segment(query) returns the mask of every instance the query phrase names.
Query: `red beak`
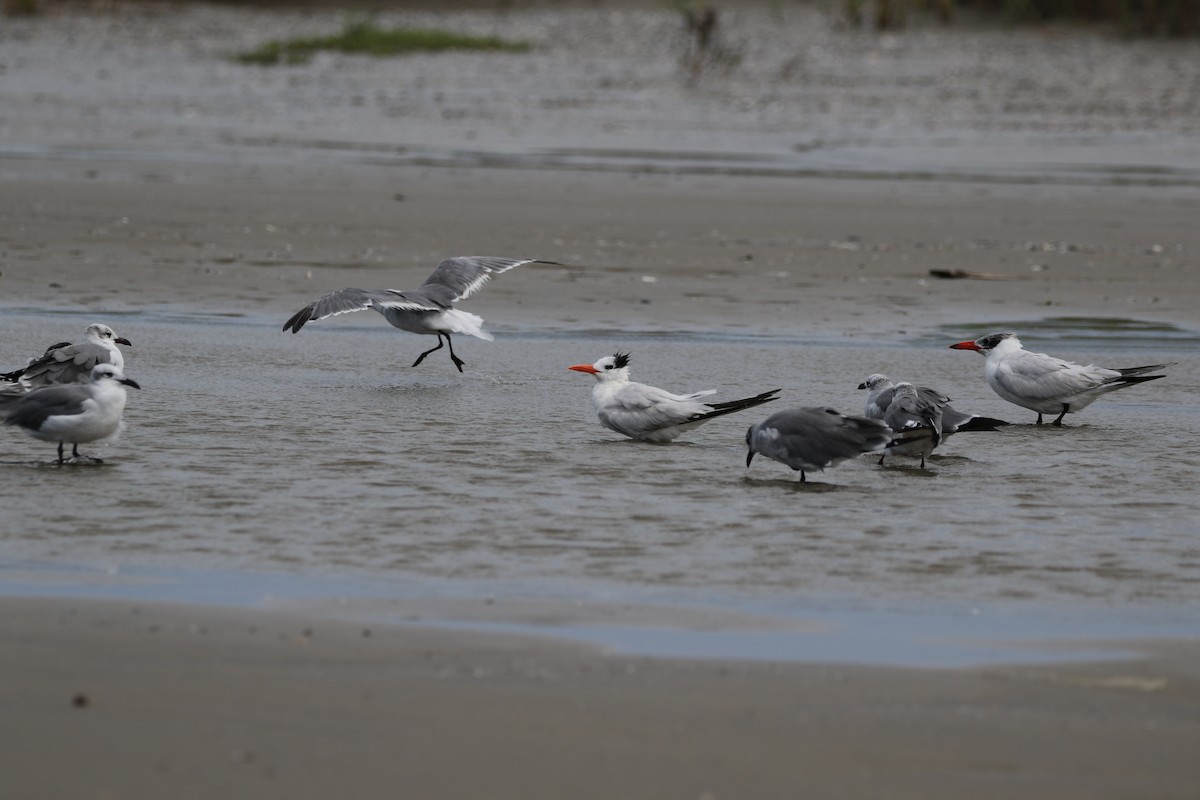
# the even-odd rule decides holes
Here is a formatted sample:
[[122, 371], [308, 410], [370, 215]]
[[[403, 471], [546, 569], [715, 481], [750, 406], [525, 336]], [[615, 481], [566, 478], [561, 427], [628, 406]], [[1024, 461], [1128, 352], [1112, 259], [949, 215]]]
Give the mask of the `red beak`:
[[968, 350], [980, 352], [982, 349], [973, 341], [964, 341], [949, 346], [949, 349]]
[[592, 365], [586, 364], [580, 364], [567, 367], [571, 370], [593, 374], [598, 374], [599, 371], [595, 369]]

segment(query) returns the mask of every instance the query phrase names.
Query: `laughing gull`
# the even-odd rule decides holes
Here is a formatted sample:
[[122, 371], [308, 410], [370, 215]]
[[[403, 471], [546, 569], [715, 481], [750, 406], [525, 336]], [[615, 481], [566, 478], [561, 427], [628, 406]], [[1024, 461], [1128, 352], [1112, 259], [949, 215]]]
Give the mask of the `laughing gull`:
[[[141, 389], [135, 381], [125, 377], [121, 370], [109, 363], [94, 366], [88, 384], [64, 384], [39, 388], [22, 395], [0, 394], [0, 412], [5, 424], [19, 426], [36, 438], [58, 443], [58, 464], [64, 463], [64, 443], [72, 443], [72, 458], [79, 458], [78, 444], [115, 438], [121, 429], [123, 412], [126, 402], [126, 386]], [[92, 458], [99, 464], [101, 459]]]
[[[921, 469], [925, 468], [926, 459], [942, 440], [943, 413], [939, 405], [921, 396], [913, 384], [904, 381], [894, 385], [893, 396], [884, 414], [883, 422], [895, 432], [899, 433], [923, 428], [929, 430], [929, 435], [916, 438], [912, 441], [892, 446], [889, 452], [893, 454], [919, 456]], [[880, 456], [879, 465], [883, 463], [886, 453]]]
[[464, 362], [454, 354], [450, 334], [465, 334], [489, 341], [493, 339], [492, 335], [482, 329], [483, 319], [476, 315], [453, 308], [454, 304], [473, 295], [494, 275], [528, 263], [558, 264], [550, 261], [474, 256], [448, 258], [440, 262], [433, 272], [419, 288], [410, 291], [343, 288], [317, 299], [293, 315], [283, 326], [283, 330], [297, 333], [309, 321], [367, 309], [375, 309], [394, 327], [414, 333], [437, 335], [438, 345], [420, 354], [412, 366], [418, 366], [427, 355], [443, 347], [443, 338], [449, 347], [451, 359], [461, 373]]
[[[1003, 420], [960, 412], [950, 405], [951, 399], [940, 392], [929, 387], [915, 386], [916, 392], [922, 400], [937, 406], [941, 413], [941, 424], [940, 433], [943, 440], [958, 432], [985, 431], [994, 431], [1011, 424]], [[864, 415], [876, 419], [884, 419], [887, 409], [893, 398], [895, 385], [885, 374], [871, 374], [857, 388], [868, 392], [864, 408]]]
[[1038, 413], [1037, 424], [1043, 424], [1043, 414], [1058, 414], [1052, 425], [1061, 426], [1064, 415], [1078, 412], [1106, 393], [1166, 376], [1144, 374], [1171, 366], [1175, 362], [1122, 369], [1112, 369], [1074, 363], [1045, 354], [1025, 350], [1014, 332], [1002, 332], [950, 345], [950, 349], [973, 350], [986, 356], [985, 377], [990, 387], [1003, 399]]
[[568, 369], [593, 375], [596, 381], [592, 391], [593, 404], [600, 421], [606, 427], [636, 440], [659, 443], [669, 442], [690, 429], [697, 427], [716, 417], [742, 410], [775, 400], [779, 389], [738, 400], [716, 403], [703, 403], [699, 398], [717, 394], [713, 389], [680, 395], [652, 386], [630, 381], [629, 354], [619, 352], [590, 364], [572, 365]]
[[124, 366], [124, 359], [117, 344], [132, 346], [128, 339], [118, 336], [112, 328], [102, 323], [93, 323], [86, 328], [82, 339], [75, 343], [62, 342], [50, 346], [42, 356], [31, 360], [27, 366], [8, 373], [0, 374], [0, 380], [18, 382], [32, 388], [59, 384], [84, 383], [90, 381], [93, 368], [100, 364], [110, 364], [120, 372]]
[[933, 431], [927, 427], [895, 432], [884, 422], [866, 417], [845, 415], [832, 408], [820, 407], [805, 407], [784, 410], [748, 428], [745, 439], [748, 449], [746, 464], [748, 468], [754, 456], [759, 454], [780, 462], [800, 472], [800, 482], [806, 482], [805, 471], [819, 471], [865, 453], [881, 452], [899, 445], [914, 444], [920, 440], [932, 438]]

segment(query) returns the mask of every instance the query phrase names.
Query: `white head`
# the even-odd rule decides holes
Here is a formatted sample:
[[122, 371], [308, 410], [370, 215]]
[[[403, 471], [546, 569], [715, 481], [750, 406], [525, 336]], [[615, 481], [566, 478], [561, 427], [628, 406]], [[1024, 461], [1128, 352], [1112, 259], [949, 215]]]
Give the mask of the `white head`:
[[122, 344], [128, 346], [132, 345], [127, 339], [118, 336], [110, 326], [102, 323], [94, 323], [85, 328], [85, 337], [96, 339], [103, 343]]
[[892, 387], [893, 384], [887, 376], [882, 374], [872, 374], [856, 387], [861, 390], [865, 389], [873, 393]]
[[110, 363], [102, 363], [93, 367], [91, 374], [91, 382], [97, 384], [104, 384], [109, 382], [113, 382], [134, 388], [140, 389], [140, 385], [132, 379], [126, 378], [121, 369]]
[[599, 381], [629, 381], [629, 365], [630, 354], [618, 352], [612, 356], [607, 356], [590, 365], [584, 364], [572, 365], [569, 369], [591, 374]]

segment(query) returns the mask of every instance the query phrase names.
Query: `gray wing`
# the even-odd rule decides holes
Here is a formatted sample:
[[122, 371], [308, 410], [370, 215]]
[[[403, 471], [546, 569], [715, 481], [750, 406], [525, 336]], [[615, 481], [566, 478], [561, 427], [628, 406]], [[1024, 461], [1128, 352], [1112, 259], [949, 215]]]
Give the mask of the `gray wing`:
[[294, 314], [284, 325], [282, 330], [297, 333], [307, 322], [337, 315], [369, 309], [397, 308], [415, 311], [442, 311], [446, 306], [433, 303], [416, 292], [406, 293], [394, 290], [366, 290], [355, 288], [345, 288], [330, 293], [314, 301]]
[[494, 275], [528, 263], [540, 263], [553, 264], [557, 262], [542, 261], [535, 259], [514, 259], [498, 257], [472, 256], [448, 258], [440, 262], [418, 291], [448, 305], [471, 296], [476, 292]]
[[34, 385], [70, 384], [89, 380], [92, 370], [97, 364], [112, 363], [112, 351], [104, 346], [86, 342], [64, 346], [53, 346], [42, 356], [24, 369], [23, 377]]
[[775, 415], [761, 425], [776, 428], [781, 434], [781, 443], [789, 456], [817, 466], [825, 466], [840, 460], [851, 458], [866, 452], [881, 450], [891, 441], [891, 429], [881, 421], [864, 417], [846, 416], [831, 408], [810, 407], [788, 410]]
[[6, 424], [19, 426], [36, 430], [51, 416], [80, 414], [83, 410], [83, 402], [92, 396], [91, 386], [80, 384], [69, 384], [38, 389], [20, 397], [13, 403], [0, 406], [0, 413], [4, 414]]
[[892, 401], [894, 393], [894, 387], [888, 387], [873, 394], [869, 394], [864, 410], [864, 415], [874, 419], [883, 419]]
[[945, 408], [946, 404], [951, 403], [951, 398], [929, 387], [916, 387], [917, 394], [923, 400], [934, 405]]

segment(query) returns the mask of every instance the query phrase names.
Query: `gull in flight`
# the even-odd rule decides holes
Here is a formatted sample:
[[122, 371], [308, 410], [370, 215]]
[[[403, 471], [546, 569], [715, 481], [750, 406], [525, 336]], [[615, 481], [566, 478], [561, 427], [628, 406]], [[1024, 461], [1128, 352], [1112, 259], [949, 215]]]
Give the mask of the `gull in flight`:
[[597, 380], [592, 391], [593, 404], [601, 423], [608, 428], [636, 440], [659, 443], [669, 442], [685, 432], [701, 425], [716, 417], [750, 408], [777, 399], [778, 389], [747, 398], [725, 402], [707, 403], [700, 399], [717, 393], [712, 389], [682, 395], [630, 380], [629, 353], [618, 353], [600, 359], [593, 364], [572, 365], [568, 369], [591, 374]]
[[31, 360], [25, 367], [0, 375], [0, 380], [17, 382], [28, 389], [66, 383], [90, 382], [93, 368], [100, 364], [111, 364], [119, 373], [124, 367], [123, 355], [117, 345], [132, 346], [128, 339], [118, 336], [109, 325], [94, 322], [85, 329], [83, 338], [77, 343], [62, 342], [50, 346], [42, 356]]
[[804, 407], [784, 410], [748, 428], [745, 439], [748, 449], [746, 464], [748, 468], [756, 453], [778, 461], [800, 472], [800, 482], [806, 482], [806, 471], [820, 471], [862, 454], [880, 452], [902, 445], [914, 445], [923, 440], [931, 440], [934, 435], [932, 428], [924, 426], [896, 432], [882, 421], [866, 417], [845, 415], [832, 408], [820, 407]]
[[454, 308], [455, 304], [477, 292], [492, 276], [529, 263], [558, 264], [550, 261], [474, 256], [447, 258], [441, 262], [418, 289], [403, 291], [390, 289], [368, 290], [353, 288], [340, 289], [317, 299], [294, 314], [283, 326], [283, 330], [298, 333], [307, 322], [347, 313], [370, 309], [377, 311], [394, 327], [410, 332], [437, 336], [437, 346], [421, 353], [411, 366], [416, 367], [431, 353], [448, 346], [452, 361], [460, 373], [465, 362], [454, 355], [451, 334], [464, 334], [491, 341], [494, 337], [482, 328], [484, 320], [477, 315]]
[[[80, 458], [78, 444], [113, 439], [120, 433], [126, 398], [126, 386], [141, 389], [135, 381], [125, 377], [122, 371], [112, 364], [99, 364], [93, 368], [88, 383], [62, 384], [38, 388], [24, 394], [0, 394], [0, 414], [5, 424], [19, 426], [37, 439], [58, 443], [58, 464], [64, 463], [64, 444], [72, 443], [72, 459]], [[102, 463], [100, 459], [92, 457], [96, 463]]]
[[1043, 424], [1043, 414], [1059, 414], [1052, 424], [1061, 427], [1064, 415], [1080, 411], [1106, 393], [1166, 376], [1145, 374], [1174, 365], [1170, 363], [1120, 369], [1103, 368], [1092, 365], [1081, 365], [1045, 354], [1025, 350], [1014, 332], [1002, 332], [950, 345], [950, 349], [973, 350], [986, 357], [985, 376], [990, 387], [1003, 399], [1038, 413], [1037, 424]]

